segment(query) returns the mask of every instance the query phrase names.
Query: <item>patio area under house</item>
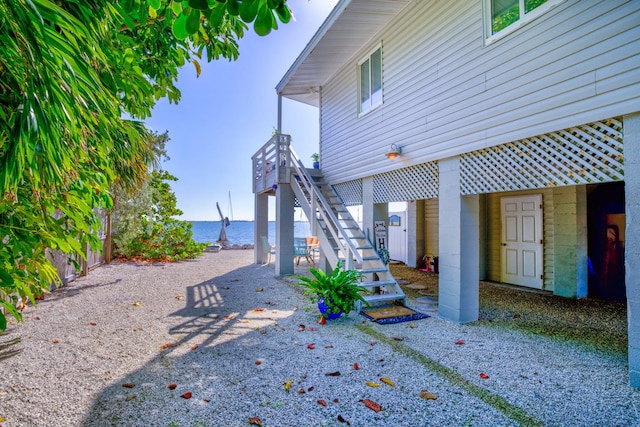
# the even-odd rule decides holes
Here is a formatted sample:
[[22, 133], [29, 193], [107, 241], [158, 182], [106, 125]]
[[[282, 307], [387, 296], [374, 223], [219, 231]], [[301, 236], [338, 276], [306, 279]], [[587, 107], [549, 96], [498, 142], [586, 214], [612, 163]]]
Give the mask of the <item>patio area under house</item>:
[[[438, 316], [456, 323], [475, 322], [479, 317], [481, 280], [569, 299], [593, 298], [627, 303], [629, 385], [640, 389], [640, 223], [636, 218], [640, 209], [640, 2], [624, 0], [592, 2], [576, 0], [427, 0], [341, 0], [275, 87], [278, 98], [278, 131], [252, 158], [255, 201], [255, 262], [267, 261], [261, 237], [267, 235], [269, 198], [274, 196], [276, 215], [275, 272], [279, 275], [294, 274], [294, 215], [298, 205], [304, 212], [319, 243], [319, 269], [328, 270], [342, 261], [345, 267], [362, 270], [372, 303], [407, 300], [380, 256], [377, 230], [389, 230], [396, 224], [389, 206], [396, 202], [407, 203], [402, 229], [406, 231], [406, 265], [423, 269], [425, 258], [438, 258]], [[289, 136], [282, 133], [282, 98], [318, 108], [320, 170], [307, 169], [296, 155]], [[362, 221], [355, 222], [348, 208], [361, 207]]]

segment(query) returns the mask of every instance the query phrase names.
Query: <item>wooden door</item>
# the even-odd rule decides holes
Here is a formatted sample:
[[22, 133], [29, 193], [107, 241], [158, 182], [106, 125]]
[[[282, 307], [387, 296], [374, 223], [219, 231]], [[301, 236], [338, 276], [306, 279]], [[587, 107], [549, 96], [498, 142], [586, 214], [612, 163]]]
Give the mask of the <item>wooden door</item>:
[[540, 289], [544, 286], [542, 277], [543, 271], [542, 194], [513, 197], [501, 197], [502, 241], [502, 249], [501, 262], [502, 268], [501, 280], [506, 283]]

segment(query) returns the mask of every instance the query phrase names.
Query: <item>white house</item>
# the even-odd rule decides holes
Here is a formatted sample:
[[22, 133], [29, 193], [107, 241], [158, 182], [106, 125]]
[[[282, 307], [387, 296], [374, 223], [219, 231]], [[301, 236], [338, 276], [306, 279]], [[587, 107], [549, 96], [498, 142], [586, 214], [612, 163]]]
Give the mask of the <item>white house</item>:
[[[374, 220], [387, 219], [388, 202], [408, 201], [409, 264], [417, 267], [426, 253], [439, 256], [439, 315], [456, 322], [470, 322], [478, 319], [478, 281], [484, 279], [546, 290], [565, 297], [627, 298], [629, 322], [629, 383], [640, 388], [640, 222], [634, 219], [640, 210], [640, 0], [341, 0], [277, 86], [277, 95], [319, 107], [321, 174], [345, 205], [363, 205], [364, 233], [372, 237]], [[286, 224], [292, 216], [284, 206], [303, 195], [284, 189], [277, 201], [280, 243], [292, 238]], [[292, 272], [287, 245], [280, 244], [276, 272]], [[257, 236], [266, 222], [259, 219], [266, 208], [266, 191], [256, 191]], [[279, 165], [290, 165], [295, 159], [283, 159]]]

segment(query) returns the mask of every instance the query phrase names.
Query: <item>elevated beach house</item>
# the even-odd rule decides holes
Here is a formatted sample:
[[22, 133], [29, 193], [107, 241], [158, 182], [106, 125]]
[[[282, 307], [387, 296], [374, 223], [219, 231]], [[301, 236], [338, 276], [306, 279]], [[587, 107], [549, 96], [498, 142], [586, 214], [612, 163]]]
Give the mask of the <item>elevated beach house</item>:
[[[256, 206], [256, 248], [261, 247], [260, 236], [266, 234], [268, 196], [275, 196], [277, 216], [276, 273], [293, 274], [293, 206], [301, 206], [311, 220], [313, 232], [319, 236], [323, 269], [341, 261], [368, 274], [367, 284], [381, 291], [371, 301], [404, 298], [378, 255], [377, 226], [388, 220], [388, 202], [407, 201], [408, 264], [422, 268], [424, 255], [437, 256], [439, 271], [439, 316], [455, 322], [470, 322], [478, 319], [480, 279], [543, 290], [569, 299], [589, 296], [628, 301], [630, 384], [640, 388], [640, 79], [640, 0], [341, 0], [276, 87], [278, 95], [319, 108], [321, 170], [304, 169], [291, 148], [288, 135], [277, 134], [253, 157]], [[363, 221], [361, 230], [345, 208], [362, 205]], [[262, 262], [266, 252], [256, 250], [256, 262]]]

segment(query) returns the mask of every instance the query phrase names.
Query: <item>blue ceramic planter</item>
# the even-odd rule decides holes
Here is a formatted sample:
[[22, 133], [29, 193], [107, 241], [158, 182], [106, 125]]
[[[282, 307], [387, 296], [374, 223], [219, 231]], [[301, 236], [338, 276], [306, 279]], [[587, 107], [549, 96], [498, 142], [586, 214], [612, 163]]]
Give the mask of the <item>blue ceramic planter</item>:
[[338, 318], [342, 315], [341, 311], [340, 313], [329, 313], [325, 315], [328, 311], [328, 307], [325, 303], [323, 298], [318, 299], [318, 308], [321, 314], [328, 320], [333, 320]]

